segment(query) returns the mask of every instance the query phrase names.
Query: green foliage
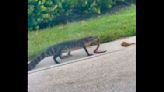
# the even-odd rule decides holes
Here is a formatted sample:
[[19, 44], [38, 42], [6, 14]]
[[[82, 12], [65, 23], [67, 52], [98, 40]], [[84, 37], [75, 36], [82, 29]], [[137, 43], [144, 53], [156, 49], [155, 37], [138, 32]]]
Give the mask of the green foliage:
[[33, 30], [37, 30], [40, 29], [41, 25], [44, 23], [50, 24], [53, 22], [49, 22], [56, 20], [56, 17], [61, 16], [70, 16], [74, 14], [100, 14], [104, 11], [109, 9], [114, 5], [115, 5], [120, 2], [129, 1], [135, 1], [133, 0], [28, 0], [28, 29], [29, 31]]
[[66, 40], [76, 39], [89, 35], [95, 35], [100, 36], [101, 42], [106, 42], [123, 37], [129, 36], [136, 35], [136, 10], [135, 6], [131, 6], [131, 7], [124, 8], [118, 11], [118, 12], [107, 14], [101, 15], [98, 17], [96, 17], [90, 18], [86, 20], [73, 22], [69, 23], [66, 25], [60, 25], [53, 27], [40, 30], [36, 31], [28, 32], [28, 58], [31, 59], [45, 49], [50, 46], [57, 43], [62, 42]]

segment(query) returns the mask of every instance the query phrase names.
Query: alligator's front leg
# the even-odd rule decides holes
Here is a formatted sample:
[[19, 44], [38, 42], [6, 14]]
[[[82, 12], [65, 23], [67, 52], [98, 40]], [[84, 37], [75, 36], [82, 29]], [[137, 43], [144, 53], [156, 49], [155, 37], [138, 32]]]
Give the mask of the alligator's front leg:
[[85, 46], [83, 47], [88, 56], [92, 56], [94, 54], [89, 53]]

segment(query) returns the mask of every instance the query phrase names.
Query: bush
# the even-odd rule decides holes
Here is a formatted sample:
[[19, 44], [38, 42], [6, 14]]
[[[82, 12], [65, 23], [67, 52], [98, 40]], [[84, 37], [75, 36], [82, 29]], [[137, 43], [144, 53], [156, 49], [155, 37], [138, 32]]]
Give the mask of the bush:
[[100, 14], [104, 11], [108, 10], [109, 9], [114, 5], [117, 5], [117, 3], [128, 1], [136, 1], [134, 0], [28, 0], [28, 30], [30, 31], [34, 30], [38, 30], [38, 29], [46, 27], [54, 23], [50, 21], [54, 21], [57, 20], [58, 17], [63, 16], [65, 17], [74, 15], [75, 14]]

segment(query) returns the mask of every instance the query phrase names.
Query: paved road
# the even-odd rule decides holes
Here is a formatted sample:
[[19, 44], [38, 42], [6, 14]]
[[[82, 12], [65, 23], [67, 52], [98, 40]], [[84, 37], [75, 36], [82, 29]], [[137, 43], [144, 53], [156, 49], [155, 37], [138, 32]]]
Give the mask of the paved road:
[[[100, 48], [102, 51], [103, 49], [107, 50], [107, 52], [102, 54], [94, 54], [96, 55], [90, 57], [86, 57], [85, 53], [82, 49], [72, 52], [73, 56], [64, 60], [62, 60], [63, 64], [63, 66], [61, 63], [61, 66], [57, 65], [54, 65], [50, 68], [46, 68], [48, 67], [50, 63], [46, 64], [46, 63], [39, 64], [37, 68], [30, 72], [29, 71], [28, 78], [28, 92], [136, 92], [136, 45], [134, 45], [127, 47], [121, 47], [120, 44], [122, 41], [135, 42], [136, 42], [136, 37], [131, 37], [129, 38], [122, 39], [108, 43], [106, 43], [102, 44]], [[42, 61], [52, 61], [51, 57], [47, 58]], [[94, 46], [88, 49], [91, 51], [96, 47]]]

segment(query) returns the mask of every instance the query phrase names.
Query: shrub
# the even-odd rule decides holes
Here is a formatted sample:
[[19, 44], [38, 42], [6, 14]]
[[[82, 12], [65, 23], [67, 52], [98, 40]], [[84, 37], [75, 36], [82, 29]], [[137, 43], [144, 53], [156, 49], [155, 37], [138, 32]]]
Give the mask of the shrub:
[[51, 21], [53, 21], [57, 20], [57, 18], [62, 16], [66, 17], [67, 16], [71, 16], [75, 14], [100, 14], [105, 11], [109, 9], [114, 5], [117, 5], [118, 3], [128, 1], [128, 2], [132, 1], [136, 1], [134, 0], [28, 0], [28, 29], [29, 31], [34, 30], [38, 30], [38, 29], [46, 27], [55, 23]]

